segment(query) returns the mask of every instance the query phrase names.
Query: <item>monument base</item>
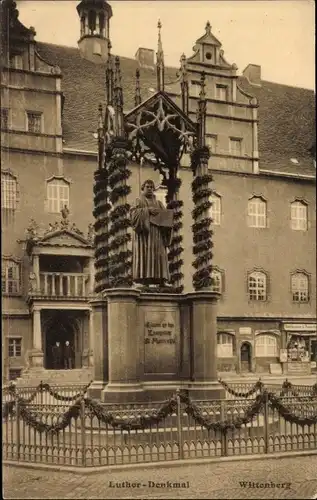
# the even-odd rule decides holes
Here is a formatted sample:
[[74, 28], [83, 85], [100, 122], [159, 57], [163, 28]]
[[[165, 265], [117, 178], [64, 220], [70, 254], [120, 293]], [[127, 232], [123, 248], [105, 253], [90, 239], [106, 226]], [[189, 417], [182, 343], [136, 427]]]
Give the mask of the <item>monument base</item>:
[[104, 388], [101, 393], [101, 401], [105, 403], [126, 403], [145, 402], [145, 397], [144, 390], [141, 384], [135, 383], [108, 383]]
[[94, 399], [101, 400], [101, 395], [103, 390], [105, 386], [105, 382], [101, 381], [93, 381], [89, 387], [87, 391], [87, 396], [90, 398]]
[[208, 400], [206, 401], [221, 399], [226, 399], [226, 392], [222, 385], [216, 381], [214, 382], [191, 382], [188, 386], [188, 394], [191, 400]]

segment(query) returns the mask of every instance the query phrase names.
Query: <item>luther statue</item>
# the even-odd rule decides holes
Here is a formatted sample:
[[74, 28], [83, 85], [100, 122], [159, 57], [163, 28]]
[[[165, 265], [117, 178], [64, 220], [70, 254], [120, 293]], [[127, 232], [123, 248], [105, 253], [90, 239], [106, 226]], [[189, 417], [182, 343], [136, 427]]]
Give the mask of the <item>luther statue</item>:
[[166, 209], [162, 203], [157, 199], [154, 193], [155, 187], [153, 180], [146, 180], [141, 187], [142, 193], [135, 203], [131, 210], [131, 222], [134, 230], [133, 237], [133, 280], [137, 283], [144, 285], [157, 285], [162, 286], [168, 283], [169, 277], [167, 250], [171, 242], [173, 222], [173, 211]]

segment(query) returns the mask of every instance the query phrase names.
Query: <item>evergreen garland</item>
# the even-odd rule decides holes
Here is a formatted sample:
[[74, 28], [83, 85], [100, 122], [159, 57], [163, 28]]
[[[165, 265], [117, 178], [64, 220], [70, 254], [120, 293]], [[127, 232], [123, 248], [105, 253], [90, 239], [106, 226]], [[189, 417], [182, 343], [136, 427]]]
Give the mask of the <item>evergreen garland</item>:
[[[172, 286], [168, 288], [169, 293], [182, 293], [184, 288], [182, 281], [184, 276], [182, 272], [183, 260], [181, 256], [184, 250], [182, 245], [183, 237], [180, 233], [183, 227], [183, 221], [182, 223], [183, 213], [182, 209], [183, 205], [183, 202], [179, 200], [170, 200], [167, 204], [167, 208], [174, 210], [173, 219], [172, 240], [169, 248], [168, 255], [170, 278], [170, 282]], [[173, 184], [173, 192], [178, 192], [181, 185], [181, 179], [175, 177], [175, 179], [168, 181]]]
[[[195, 207], [192, 213], [193, 218], [195, 222], [192, 226], [193, 240], [193, 251], [195, 258], [192, 264], [196, 270], [193, 275], [193, 286], [196, 291], [210, 288], [213, 282], [211, 274], [212, 270], [211, 262], [212, 256], [211, 248], [213, 247], [212, 238], [212, 231], [210, 228], [212, 221], [208, 214], [208, 210], [213, 204], [208, 200], [213, 191], [209, 188], [209, 184], [212, 180], [212, 176], [206, 171], [210, 154], [208, 147], [196, 148], [191, 157], [191, 167], [195, 177], [192, 183], [192, 196]], [[204, 171], [200, 173], [202, 166]]]
[[[141, 430], [157, 424], [173, 413], [177, 412], [177, 398], [173, 396], [158, 410], [149, 415], [125, 419], [114, 416], [112, 413], [106, 411], [104, 407], [99, 403], [89, 398], [80, 397], [67, 411], [59, 416], [56, 424], [50, 425], [38, 420], [27, 407], [27, 401], [20, 398], [16, 399], [19, 405], [19, 415], [24, 421], [28, 425], [32, 427], [39, 432], [43, 432], [55, 434], [69, 426], [73, 418], [79, 418], [81, 407], [81, 402], [84, 401], [84, 406], [101, 422], [114, 428], [119, 428], [126, 431], [135, 430]], [[264, 405], [268, 404], [274, 409], [287, 421], [302, 426], [309, 426], [317, 424], [317, 414], [310, 417], [296, 415], [275, 395], [269, 392], [265, 391], [256, 397], [245, 410], [243, 418], [239, 416], [232, 420], [226, 420], [213, 422], [210, 417], [205, 417], [199, 407], [191, 401], [188, 395], [184, 393], [179, 394], [180, 403], [185, 405], [185, 411], [189, 415], [200, 425], [208, 429], [220, 432], [224, 434], [229, 430], [240, 429], [242, 425], [249, 423], [258, 415], [262, 412]], [[3, 411], [3, 418], [6, 419], [13, 414], [14, 408], [16, 401], [9, 401]], [[261, 382], [259, 380], [252, 390], [254, 390], [256, 385], [260, 386]]]
[[95, 276], [95, 291], [98, 293], [109, 286], [109, 243], [108, 226], [110, 221], [109, 217], [109, 213], [111, 206], [108, 200], [108, 173], [106, 168], [104, 168], [95, 172], [94, 201], [94, 209], [93, 213], [96, 220], [94, 225], [95, 235], [95, 267], [96, 271]]

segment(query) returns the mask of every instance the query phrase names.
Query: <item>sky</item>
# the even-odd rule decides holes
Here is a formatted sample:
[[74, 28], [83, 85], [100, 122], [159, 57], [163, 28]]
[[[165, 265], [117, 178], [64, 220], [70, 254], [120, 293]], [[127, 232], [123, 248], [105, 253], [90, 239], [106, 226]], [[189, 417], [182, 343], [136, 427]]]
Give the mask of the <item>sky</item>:
[[[293, 86], [315, 89], [315, 9], [314, 0], [197, 0], [159, 1], [118, 0], [109, 2], [113, 10], [113, 16], [110, 22], [110, 36], [114, 54], [133, 58], [138, 48], [143, 47], [157, 50], [157, 23], [160, 18], [162, 25], [162, 37], [166, 66], [179, 67], [179, 61], [182, 53], [189, 57], [193, 54], [192, 49], [196, 40], [205, 33], [206, 21], [210, 21], [213, 33], [221, 42], [226, 60], [230, 63], [237, 63], [239, 75], [249, 63], [261, 65], [262, 79]], [[37, 34], [35, 40], [76, 47], [79, 36], [79, 20], [76, 7], [80, 1], [62, 0], [18, 0], [19, 20], [28, 27], [34, 26]]]

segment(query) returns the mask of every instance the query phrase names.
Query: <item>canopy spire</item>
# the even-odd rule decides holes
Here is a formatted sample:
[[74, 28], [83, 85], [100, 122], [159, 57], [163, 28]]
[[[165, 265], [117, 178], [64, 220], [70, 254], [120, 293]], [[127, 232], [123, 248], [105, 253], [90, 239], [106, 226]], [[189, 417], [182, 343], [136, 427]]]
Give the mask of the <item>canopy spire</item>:
[[157, 72], [157, 90], [160, 91], [160, 90], [164, 91], [164, 54], [162, 44], [161, 35], [161, 31], [162, 25], [160, 19], [157, 26], [158, 28], [158, 50], [156, 54], [157, 58], [156, 62]]

